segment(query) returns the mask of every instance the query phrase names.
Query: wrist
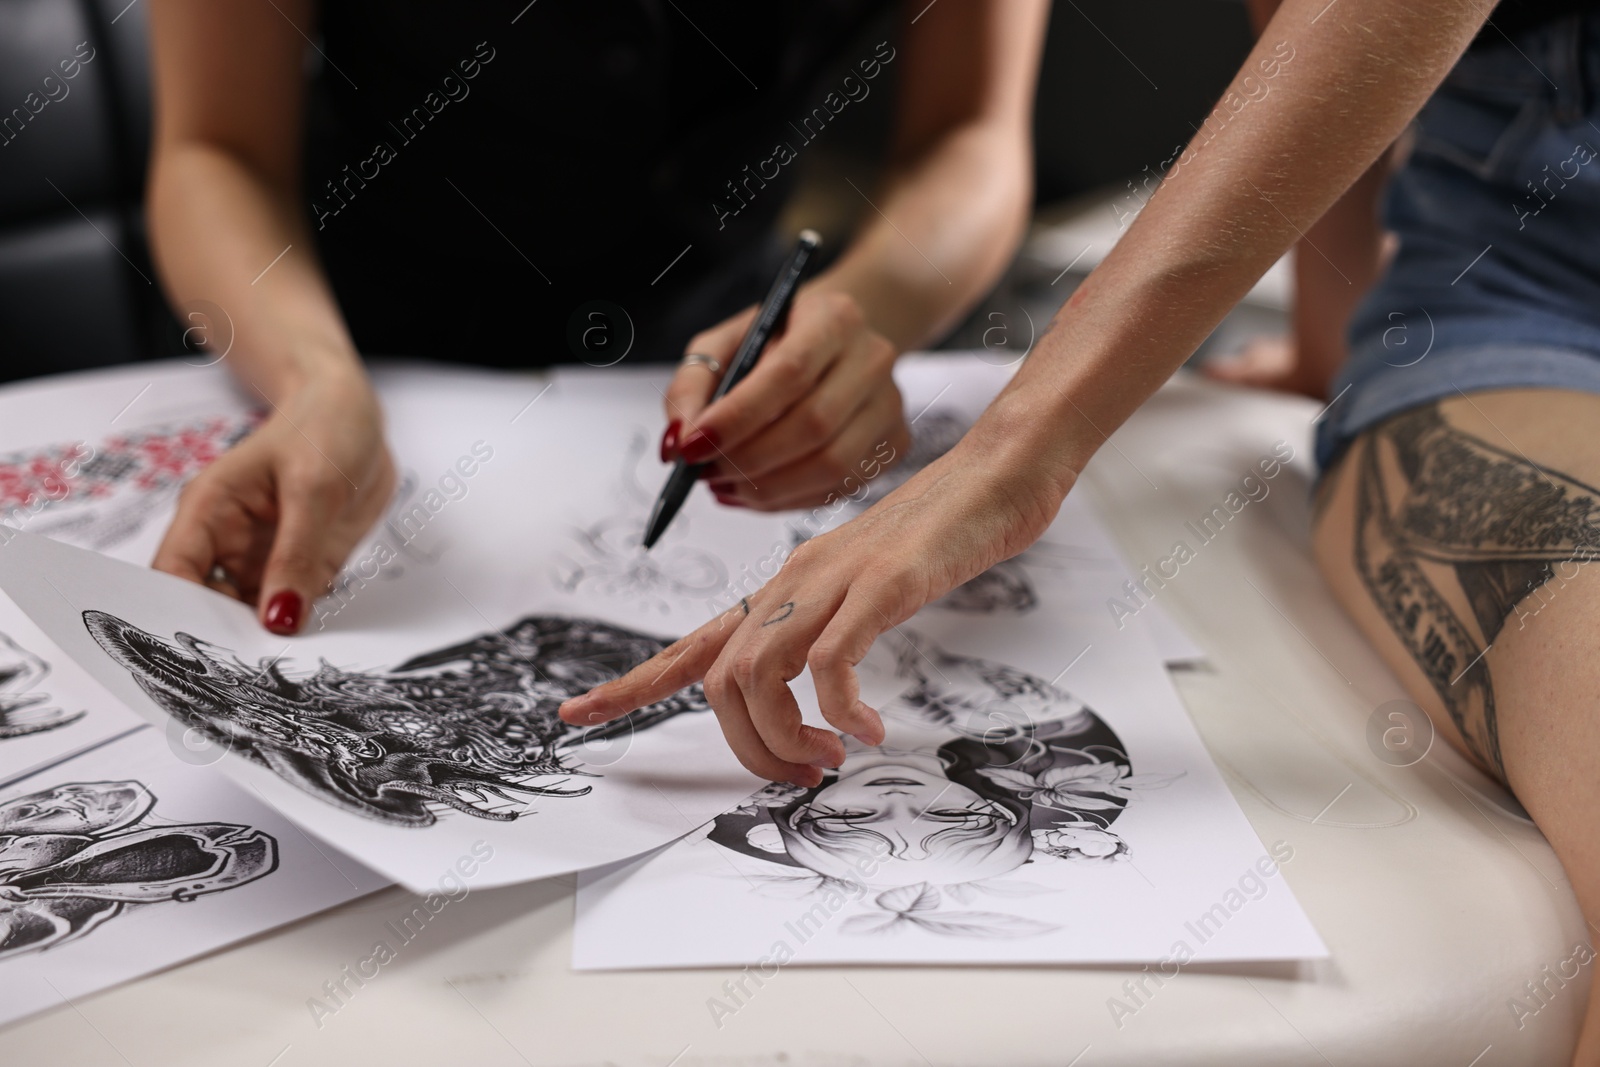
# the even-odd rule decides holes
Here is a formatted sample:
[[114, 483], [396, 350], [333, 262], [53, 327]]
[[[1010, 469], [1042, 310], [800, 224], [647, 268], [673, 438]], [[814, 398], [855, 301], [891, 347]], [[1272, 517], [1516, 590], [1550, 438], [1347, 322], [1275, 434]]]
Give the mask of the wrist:
[[875, 273], [870, 265], [846, 252], [839, 261], [806, 284], [803, 291], [818, 293], [840, 293], [853, 300], [864, 316], [868, 328], [893, 344], [898, 355], [924, 342], [931, 332], [912, 295], [888, 286], [882, 271]]
[[1046, 496], [1053, 507], [1058, 506], [1074, 486], [1081, 471], [1096, 450], [1100, 440], [1099, 435], [1082, 432], [1089, 429], [1087, 420], [1081, 416], [1064, 419], [1049, 405], [1019, 389], [1008, 387], [991, 403], [960, 444], [999, 476], [1024, 482], [1026, 490]]
[[299, 349], [280, 362], [261, 385], [273, 403], [285, 403], [310, 390], [355, 400], [372, 395], [371, 383], [359, 355], [350, 349], [331, 346], [307, 346]]

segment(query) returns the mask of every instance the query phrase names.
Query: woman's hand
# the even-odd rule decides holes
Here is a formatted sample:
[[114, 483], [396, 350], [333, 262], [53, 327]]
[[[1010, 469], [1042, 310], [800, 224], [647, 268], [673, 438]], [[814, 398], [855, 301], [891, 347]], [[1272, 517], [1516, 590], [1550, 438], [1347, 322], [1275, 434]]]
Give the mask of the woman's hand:
[[175, 518], [154, 558], [153, 567], [225, 592], [257, 607], [263, 626], [276, 634], [291, 635], [302, 629], [310, 603], [327, 591], [346, 558], [387, 506], [395, 485], [395, 470], [383, 437], [380, 403], [365, 377], [358, 371], [314, 378], [287, 395], [257, 430], [199, 474], [182, 492]]
[[1072, 478], [1052, 476], [1042, 459], [1007, 441], [982, 440], [976, 428], [967, 439], [857, 518], [798, 547], [765, 587], [622, 677], [562, 704], [561, 718], [578, 726], [607, 722], [700, 680], [730, 745], [744, 767], [765, 778], [811, 787], [821, 782], [821, 767], [837, 767], [844, 759], [844, 747], [836, 734], [801, 724], [800, 709], [786, 683], [809, 666], [824, 719], [869, 745], [882, 743], [885, 731], [877, 712], [860, 700], [856, 668], [878, 635], [913, 615], [919, 608], [1037, 540], [1053, 518]]
[[668, 425], [661, 446], [662, 458], [708, 464], [703, 475], [717, 499], [727, 505], [772, 510], [818, 505], [886, 447], [902, 455], [909, 441], [901, 397], [890, 375], [897, 353], [893, 344], [872, 329], [856, 300], [844, 292], [809, 289], [796, 296], [785, 332], [773, 341], [749, 375], [720, 400], [710, 403], [711, 393], [730, 364], [757, 311], [751, 308], [693, 338], [688, 351], [713, 357], [722, 369], [715, 373], [701, 363], [685, 364], [675, 375], [664, 397]]

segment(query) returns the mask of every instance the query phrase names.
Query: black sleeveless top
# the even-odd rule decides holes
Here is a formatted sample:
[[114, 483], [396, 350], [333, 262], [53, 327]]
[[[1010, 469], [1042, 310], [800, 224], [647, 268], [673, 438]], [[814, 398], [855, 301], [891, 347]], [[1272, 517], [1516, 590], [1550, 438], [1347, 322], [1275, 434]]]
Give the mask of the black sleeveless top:
[[[677, 358], [692, 333], [760, 298], [784, 252], [773, 230], [794, 180], [796, 163], [838, 114], [872, 92], [892, 92], [895, 46], [870, 43], [840, 54], [889, 0], [469, 0], [446, 6], [420, 0], [322, 0], [320, 58], [308, 111], [305, 179], [315, 233], [337, 295], [361, 351], [520, 366], [575, 360], [609, 363], [633, 334], [628, 359]], [[846, 68], [824, 82], [819, 77], [836, 61]]]
[[1488, 21], [1473, 40], [1472, 47], [1479, 47], [1502, 43], [1510, 36], [1569, 15], [1595, 11], [1600, 5], [1594, 0], [1499, 0]]

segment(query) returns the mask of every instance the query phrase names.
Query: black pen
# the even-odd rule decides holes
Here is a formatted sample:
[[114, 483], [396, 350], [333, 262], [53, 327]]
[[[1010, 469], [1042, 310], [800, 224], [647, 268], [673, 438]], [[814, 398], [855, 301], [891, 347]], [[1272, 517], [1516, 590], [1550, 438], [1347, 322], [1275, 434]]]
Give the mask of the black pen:
[[[811, 259], [820, 244], [820, 235], [807, 228], [801, 232], [794, 252], [773, 283], [758, 313], [712, 397], [713, 402], [723, 396], [752, 370], [769, 340], [784, 327], [791, 304]], [[645, 550], [651, 548], [680, 509], [706, 463], [690, 464], [678, 459], [651, 513], [642, 541]]]

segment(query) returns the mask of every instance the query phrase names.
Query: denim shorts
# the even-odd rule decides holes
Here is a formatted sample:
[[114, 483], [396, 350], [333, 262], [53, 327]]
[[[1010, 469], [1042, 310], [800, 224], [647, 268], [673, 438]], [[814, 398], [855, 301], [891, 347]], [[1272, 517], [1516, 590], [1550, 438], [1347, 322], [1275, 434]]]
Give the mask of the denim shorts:
[[1334, 401], [1318, 421], [1315, 452], [1325, 470], [1362, 431], [1407, 408], [1474, 391], [1537, 387], [1600, 393], [1600, 17], [1578, 13], [1468, 51], [1416, 118], [1414, 146], [1384, 192], [1383, 224], [1399, 238], [1396, 255], [1385, 274], [1356, 310], [1349, 329], [1350, 357], [1333, 386]]

